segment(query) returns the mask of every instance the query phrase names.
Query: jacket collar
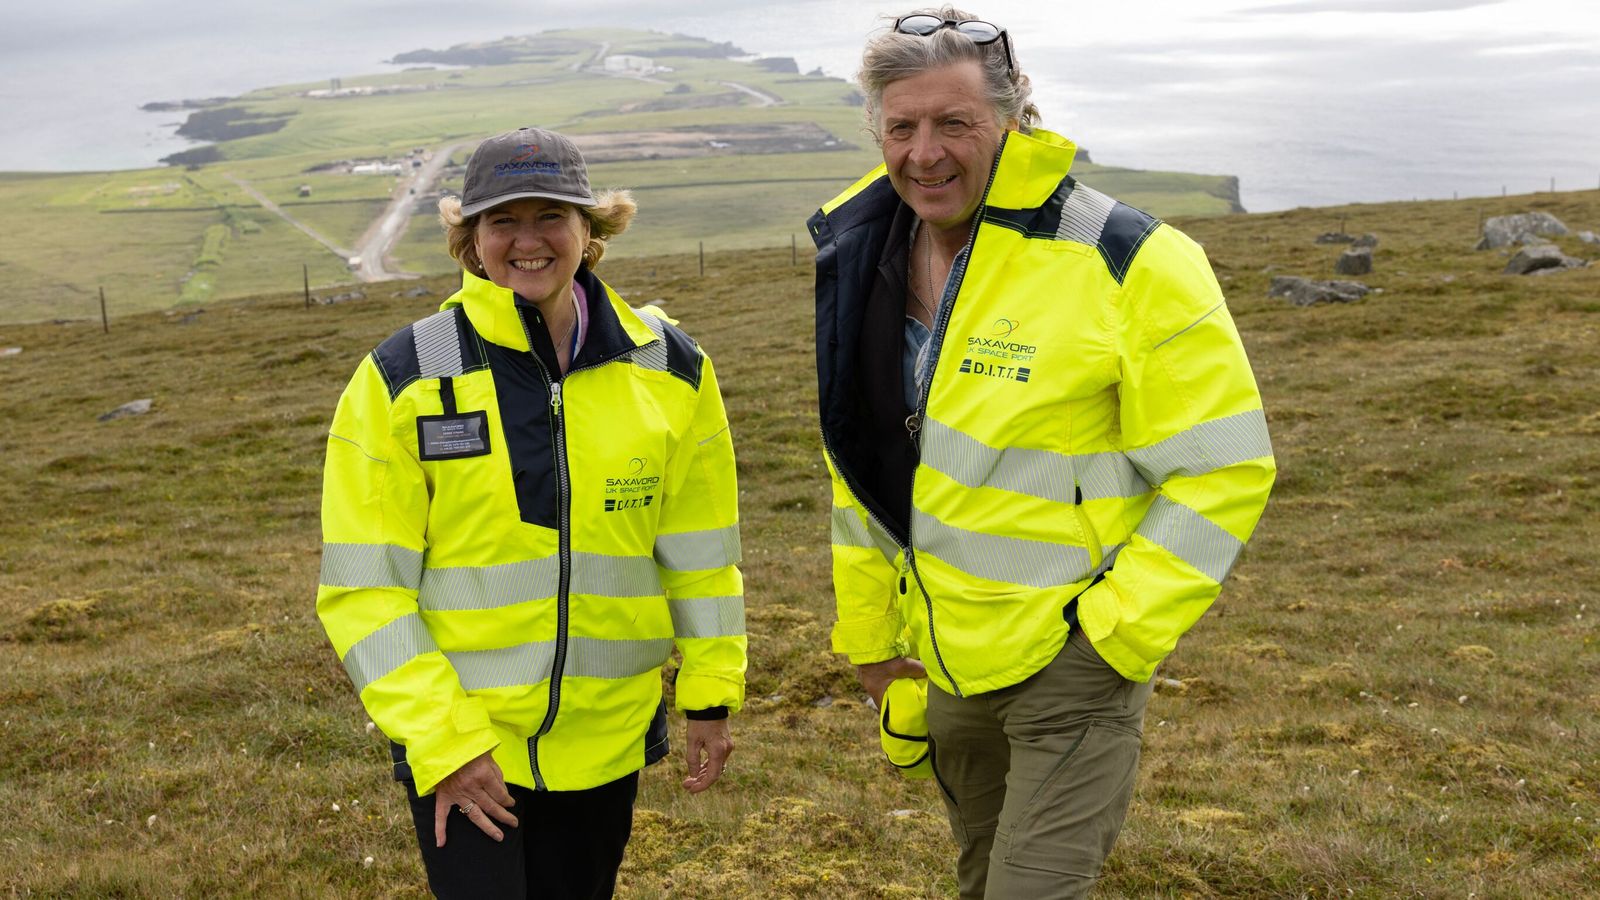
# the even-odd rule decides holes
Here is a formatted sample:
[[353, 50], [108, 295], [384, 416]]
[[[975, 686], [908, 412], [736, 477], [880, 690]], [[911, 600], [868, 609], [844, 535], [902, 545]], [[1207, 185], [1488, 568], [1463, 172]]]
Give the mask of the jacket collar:
[[[1054, 192], [1070, 169], [1078, 147], [1060, 134], [1036, 127], [1030, 134], [1011, 132], [1006, 136], [995, 178], [984, 199], [984, 204], [1014, 209], [1038, 207]], [[859, 222], [863, 207], [879, 210], [893, 207], [890, 202], [893, 191], [886, 176], [886, 166], [879, 165], [837, 196], [821, 207], [822, 216], [829, 219], [835, 233], [846, 231]]]
[[[657, 340], [653, 332], [613, 290], [584, 266], [580, 266], [574, 279], [583, 285], [587, 297], [588, 333], [573, 367], [616, 356]], [[530, 351], [523, 314], [534, 309], [534, 304], [505, 288], [463, 270], [461, 288], [441, 305], [441, 309], [463, 307], [477, 335], [490, 342], [517, 351]]]
[[1026, 209], [1040, 206], [1055, 192], [1070, 169], [1076, 153], [1076, 145], [1061, 135], [1042, 129], [1035, 129], [1031, 134], [1011, 133], [1005, 142], [995, 177], [984, 200], [984, 205], [1008, 209]]

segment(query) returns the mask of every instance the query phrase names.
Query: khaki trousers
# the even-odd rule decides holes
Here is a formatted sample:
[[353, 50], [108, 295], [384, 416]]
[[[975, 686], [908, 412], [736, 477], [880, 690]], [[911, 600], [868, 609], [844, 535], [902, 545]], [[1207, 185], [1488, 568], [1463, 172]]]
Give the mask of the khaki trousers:
[[1132, 793], [1139, 756], [1143, 715], [1153, 684], [1130, 682], [1105, 663], [1079, 629], [1073, 631], [1057, 658], [1029, 678], [1008, 688], [961, 699], [929, 683], [928, 720], [934, 769], [960, 851], [958, 876], [962, 900], [1036, 900], [1085, 897], [1097, 878], [1123, 824]]

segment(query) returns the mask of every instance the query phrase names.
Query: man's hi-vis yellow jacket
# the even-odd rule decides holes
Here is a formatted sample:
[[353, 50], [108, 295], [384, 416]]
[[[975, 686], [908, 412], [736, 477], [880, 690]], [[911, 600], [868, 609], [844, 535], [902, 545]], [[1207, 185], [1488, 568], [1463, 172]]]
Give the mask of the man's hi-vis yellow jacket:
[[[1180, 232], [1075, 181], [1067, 173], [1076, 148], [1059, 135], [1008, 133], [978, 212], [972, 241], [955, 262], [931, 337], [932, 368], [915, 408], [905, 408], [897, 341], [872, 337], [903, 331], [903, 270], [885, 250], [912, 220], [880, 166], [824, 207], [808, 223], [818, 247], [816, 282], [820, 406], [825, 453], [833, 477], [832, 550], [838, 617], [832, 646], [859, 665], [904, 655], [922, 659], [935, 683], [949, 692], [968, 696], [1017, 684], [1053, 659], [1076, 621], [1105, 660], [1127, 679], [1144, 681], [1212, 602], [1262, 513], [1275, 470], [1260, 397], [1237, 331], [1202, 250]], [[900, 415], [887, 415], [883, 397], [892, 393]]]
[[676, 706], [711, 719], [742, 706], [746, 657], [734, 454], [712, 363], [686, 335], [650, 310], [634, 311], [586, 269], [578, 270], [588, 301], [588, 335], [566, 375], [559, 378], [554, 349], [535, 305], [490, 282], [465, 274], [463, 287], [437, 313], [395, 333], [363, 360], [342, 396], [329, 435], [322, 511], [324, 544], [317, 608], [324, 626], [373, 721], [400, 746], [420, 794], [462, 765], [490, 749], [507, 781], [536, 789], [580, 790], [615, 780], [667, 754], [667, 726], [660, 671], [676, 646], [683, 660], [675, 683]]

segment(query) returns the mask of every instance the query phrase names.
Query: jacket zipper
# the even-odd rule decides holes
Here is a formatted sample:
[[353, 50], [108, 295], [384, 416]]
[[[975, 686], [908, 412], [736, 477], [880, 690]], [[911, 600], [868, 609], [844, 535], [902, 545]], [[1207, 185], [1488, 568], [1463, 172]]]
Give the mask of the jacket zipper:
[[[934, 329], [929, 338], [932, 356], [928, 366], [928, 375], [920, 391], [917, 409], [904, 421], [910, 438], [920, 450], [920, 432], [939, 359], [943, 337], [953, 310], [953, 298], [958, 295], [968, 263], [963, 262], [953, 284], [948, 284], [941, 296]], [[924, 599], [931, 648], [939, 668], [949, 682], [956, 696], [965, 696], [942, 657], [935, 630], [932, 602], [915, 563], [915, 551], [909, 534], [913, 522], [907, 521], [908, 540], [900, 545], [904, 554], [904, 563], [899, 578], [902, 595], [906, 590], [906, 572], [910, 573]], [[986, 200], [997, 174], [1007, 135], [1003, 135], [973, 222], [971, 237], [966, 247], [966, 261], [970, 262], [986, 206]], [[825, 450], [841, 475], [847, 491], [873, 522], [886, 534], [893, 535], [860, 498], [832, 450], [824, 430], [822, 438]], [[912, 478], [912, 497], [915, 495], [916, 469]], [[944, 303], [947, 296], [952, 298], [951, 304]]]
[[[908, 431], [920, 454], [920, 434], [941, 354], [943, 339], [953, 312], [954, 299], [958, 296], [968, 267], [975, 252], [976, 241], [987, 209], [987, 197], [992, 188], [1008, 134], [1003, 134], [972, 225], [971, 235], [953, 282], [947, 284], [941, 295], [935, 327], [929, 339], [931, 356], [925, 381], [920, 390], [917, 408], [907, 420]], [[958, 697], [965, 696], [944, 662], [938, 646], [931, 597], [924, 584], [916, 564], [914, 546], [906, 548], [906, 564], [924, 598], [930, 641], [937, 662]], [[911, 496], [915, 497], [916, 473], [920, 466], [913, 469]], [[914, 508], [912, 522], [908, 522], [908, 532], [914, 528]], [[914, 544], [914, 535], [910, 535], [909, 544]]]
[[529, 354], [546, 382], [550, 395], [553, 450], [557, 479], [558, 533], [558, 559], [559, 563], [556, 649], [552, 662], [547, 713], [536, 732], [528, 741], [530, 767], [536, 790], [547, 790], [538, 761], [538, 740], [552, 729], [560, 705], [561, 685], [568, 646], [570, 580], [571, 576], [570, 516], [571, 496], [570, 473], [567, 461], [562, 392], [564, 381], [577, 372], [598, 367], [638, 348], [629, 348], [578, 368], [569, 368], [565, 374], [553, 379], [533, 349], [533, 344], [525, 317], [518, 314], [529, 346]]

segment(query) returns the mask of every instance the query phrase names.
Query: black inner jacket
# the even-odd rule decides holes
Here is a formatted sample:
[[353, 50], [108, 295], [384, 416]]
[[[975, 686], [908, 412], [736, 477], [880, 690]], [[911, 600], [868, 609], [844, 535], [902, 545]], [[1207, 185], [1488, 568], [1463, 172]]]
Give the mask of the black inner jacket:
[[906, 270], [913, 211], [888, 188], [885, 196], [857, 198], [871, 205], [877, 223], [861, 223], [841, 235], [836, 260], [853, 253], [878, 261], [871, 271], [860, 271], [855, 283], [840, 273], [833, 340], [854, 346], [821, 364], [832, 368], [822, 380], [834, 388], [820, 399], [825, 433], [850, 486], [900, 542], [909, 543], [912, 482], [919, 455], [905, 424], [912, 410], [906, 407], [903, 380], [907, 286]]

